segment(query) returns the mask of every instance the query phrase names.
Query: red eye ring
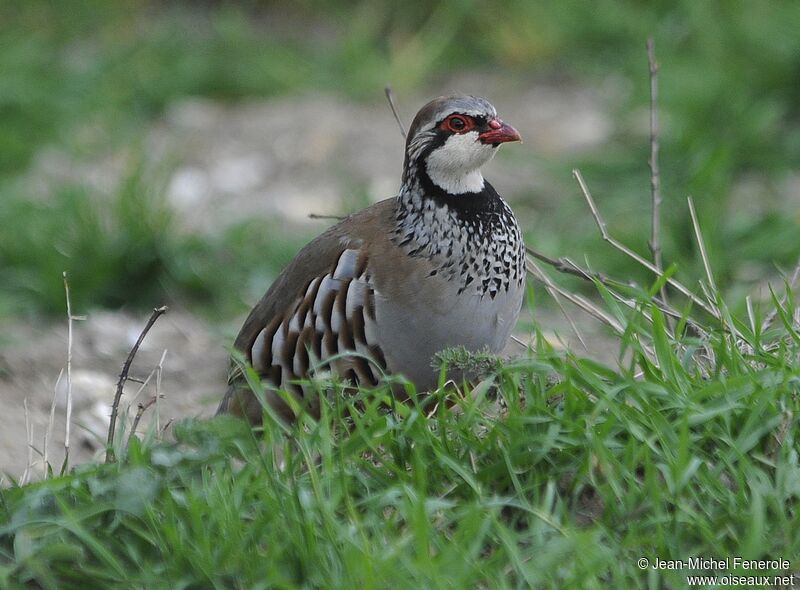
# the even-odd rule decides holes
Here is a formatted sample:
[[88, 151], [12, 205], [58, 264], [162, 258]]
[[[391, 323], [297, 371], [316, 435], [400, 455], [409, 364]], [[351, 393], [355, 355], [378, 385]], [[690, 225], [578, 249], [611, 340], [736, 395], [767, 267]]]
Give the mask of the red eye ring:
[[472, 118], [464, 115], [454, 114], [447, 117], [442, 123], [441, 128], [452, 133], [463, 133], [471, 130], [475, 127], [475, 123]]

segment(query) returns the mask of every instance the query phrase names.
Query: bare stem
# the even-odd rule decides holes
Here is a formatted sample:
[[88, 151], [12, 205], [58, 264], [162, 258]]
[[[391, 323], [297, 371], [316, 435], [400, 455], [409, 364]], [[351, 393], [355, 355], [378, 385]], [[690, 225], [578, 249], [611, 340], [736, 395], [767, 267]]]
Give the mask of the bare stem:
[[65, 438], [64, 445], [65, 455], [61, 470], [62, 474], [67, 470], [69, 458], [71, 421], [72, 411], [72, 383], [71, 374], [72, 362], [73, 340], [73, 319], [68, 278], [65, 270], [62, 274], [65, 292], [67, 317], [68, 321], [68, 345], [66, 374], [67, 372], [66, 413]]
[[344, 216], [329, 215], [313, 213], [309, 213], [308, 216], [309, 219], [320, 220], [341, 220], [345, 218]]
[[584, 279], [590, 280], [597, 279], [604, 283], [610, 280], [601, 273], [592, 273], [581, 268], [567, 258], [560, 258], [554, 259], [531, 248], [526, 245], [526, 250], [529, 255], [563, 273], [572, 275]]
[[20, 485], [24, 485], [28, 483], [33, 469], [33, 427], [31, 423], [28, 407], [28, 401], [26, 396], [23, 401], [26, 432], [27, 448], [27, 464], [20, 481]]
[[[799, 260], [793, 271], [791, 276], [788, 281], [787, 287], [787, 291], [781, 299], [781, 308], [783, 308], [787, 302], [789, 293], [794, 287], [800, 277], [800, 260]], [[775, 306], [764, 320], [762, 330], [766, 330], [771, 325], [778, 313], [778, 308]]]
[[[140, 386], [133, 395], [128, 409], [129, 409], [132, 404], [137, 401], [139, 397], [147, 386], [149, 385], [151, 381], [157, 374], [160, 365], [153, 368], [144, 380], [139, 379], [135, 379], [129, 376], [127, 380], [129, 382], [137, 382]], [[160, 361], [163, 362], [167, 352], [165, 348]]]
[[[650, 78], [650, 157], [649, 161], [652, 209], [651, 238], [649, 244], [655, 267], [659, 270], [663, 270], [662, 252], [660, 235], [661, 231], [661, 205], [662, 201], [660, 188], [659, 155], [659, 134], [657, 105], [658, 95], [658, 80], [657, 76], [659, 68], [655, 55], [655, 45], [653, 37], [647, 40], [647, 48]], [[661, 295], [662, 299], [666, 302], [666, 289], [662, 286]]]
[[131, 350], [124, 364], [117, 384], [115, 396], [112, 406], [107, 442], [106, 459], [106, 464], [114, 460], [113, 444], [119, 405], [125, 383], [127, 380], [131, 365], [139, 348], [147, 334], [158, 319], [162, 315], [169, 309], [165, 306], [154, 309], [148, 321]]
[[49, 458], [49, 446], [54, 425], [54, 419], [59, 386], [64, 373], [63, 367], [60, 371], [54, 386], [50, 409], [48, 424], [44, 435], [43, 452], [43, 463], [44, 475], [46, 478], [48, 474]]
[[799, 277], [800, 279], [800, 262], [799, 260], [796, 266], [793, 271], [792, 275], [790, 279], [790, 286], [793, 287], [796, 283], [798, 279]]
[[519, 339], [519, 338], [512, 334], [510, 339], [524, 348], [528, 348], [532, 347], [530, 343], [526, 343]]
[[624, 329], [617, 320], [595, 305], [580, 295], [570, 292], [553, 282], [550, 278], [535, 261], [528, 259], [528, 270], [532, 275], [543, 283], [552, 297], [556, 293], [569, 301], [599, 321], [607, 325], [620, 335], [624, 334]]
[[406, 130], [399, 115], [399, 113], [395, 103], [393, 91], [392, 91], [391, 87], [387, 85], [385, 88], [385, 94], [389, 104], [391, 110], [398, 125], [404, 139], [407, 135]]
[[[556, 303], [584, 349], [588, 352], [588, 348], [585, 341], [573, 320], [564, 307], [559, 297], [557, 292], [543, 281], [543, 277], [533, 273], [530, 273], [537, 279], [544, 283], [548, 292]], [[527, 246], [525, 247], [528, 254], [552, 266], [561, 272], [568, 274], [574, 274], [583, 278], [587, 278], [578, 270], [574, 270], [561, 260], [554, 260], [538, 252]], [[528, 259], [528, 264], [532, 266], [536, 264], [532, 260]], [[541, 271], [542, 276], [544, 271]], [[528, 272], [531, 272], [529, 268]]]
[[131, 430], [128, 437], [127, 446], [130, 446], [131, 441], [135, 435], [137, 429], [140, 421], [145, 411], [158, 402], [159, 394], [154, 395], [144, 403], [140, 402], [131, 427]]
[[156, 383], [155, 400], [156, 398], [155, 407], [155, 415], [156, 433], [160, 434], [160, 415], [159, 400], [163, 397], [161, 393], [161, 387], [164, 363], [167, 352], [167, 350], [165, 349], [156, 368]]
[[[527, 258], [527, 271], [535, 278], [543, 283], [552, 297], [558, 301], [555, 293], [563, 297], [599, 321], [610, 327], [620, 336], [625, 335], [625, 327], [615, 318], [582, 296], [567, 290], [554, 283], [550, 278], [535, 261]], [[638, 339], [643, 351], [654, 364], [659, 365], [652, 350]], [[627, 300], [611, 290], [612, 295], [618, 300], [631, 307], [635, 305], [632, 301]], [[651, 321], [651, 317], [645, 316]]]
[[[597, 281], [608, 288], [611, 295], [617, 300], [630, 307], [634, 306], [632, 300], [623, 296], [616, 291], [622, 284], [634, 288], [640, 288], [635, 282], [624, 283], [618, 280], [610, 278], [602, 273], [594, 272], [581, 267], [573, 261], [565, 257], [554, 259], [545, 255], [526, 246], [527, 251], [529, 255], [553, 267], [556, 271], [578, 277], [591, 282]], [[678, 320], [684, 316], [660, 297], [653, 297], [652, 301], [666, 316]], [[705, 330], [689, 318], [685, 318], [686, 323], [698, 334], [704, 334]]]
[[[665, 276], [663, 270], [658, 269], [655, 265], [614, 238], [608, 233], [607, 226], [594, 201], [580, 172], [576, 168], [572, 173], [578, 183], [598, 227], [603, 240], [650, 271], [660, 278]], [[716, 319], [721, 320], [719, 313], [681, 283], [667, 276], [666, 282], [687, 298], [694, 304]]]
[[710, 287], [712, 291], [711, 295], [714, 295], [717, 291], [717, 287], [713, 275], [704, 240], [700, 228], [693, 201], [692, 197], [690, 195], [687, 200], [694, 231], [700, 252], [709, 287]]

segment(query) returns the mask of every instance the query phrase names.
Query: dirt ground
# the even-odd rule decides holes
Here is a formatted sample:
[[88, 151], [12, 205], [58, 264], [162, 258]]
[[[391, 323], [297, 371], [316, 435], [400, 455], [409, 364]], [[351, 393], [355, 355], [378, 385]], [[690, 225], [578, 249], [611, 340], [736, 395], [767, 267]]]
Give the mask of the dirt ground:
[[[340, 213], [355, 182], [377, 200], [395, 194], [401, 172], [403, 141], [383, 101], [363, 105], [324, 95], [225, 105], [202, 99], [185, 100], [173, 105], [146, 133], [146, 151], [154, 164], [168, 160], [176, 163], [166, 195], [187, 231], [214, 233], [229, 224], [254, 216], [281, 216], [296, 223], [311, 223], [308, 213]], [[58, 466], [63, 456], [65, 421], [66, 378], [63, 374], [68, 350], [66, 318], [48, 323], [9, 322], [0, 326], [3, 336], [0, 353], [0, 471], [18, 479], [29, 465], [29, 428], [34, 467], [29, 477], [41, 477], [44, 442], [54, 395], [56, 400], [48, 460]], [[192, 309], [173, 308], [156, 323], [137, 356], [130, 375], [143, 381], [161, 362], [158, 419], [162, 426], [172, 419], [211, 415], [224, 389], [230, 333], [239, 325], [214, 326], [192, 314]], [[489, 97], [507, 121], [522, 131], [527, 151], [555, 156], [603, 144], [613, 131], [606, 107], [611, 91], [524, 82], [498, 84], [490, 75], [450, 81], [441, 92], [457, 89]], [[150, 314], [89, 310], [84, 320], [74, 322], [72, 373], [73, 414], [70, 456], [72, 464], [92, 460], [102, 446], [117, 378], [125, 358]], [[29, 172], [31, 187], [42, 196], [63, 181], [81, 181], [109, 193], [125, 170], [128, 154], [123, 150], [96, 161], [76, 161], [56, 148], [43, 148]], [[545, 173], [532, 164], [521, 169], [500, 157], [486, 168], [486, 174], [514, 205], [514, 192], [550, 182]], [[139, 403], [156, 393], [156, 375], [137, 398], [140, 383], [128, 383], [122, 404], [132, 418]], [[425, 98], [400, 99], [400, 112], [408, 121]], [[569, 339], [563, 319], [537, 318], [557, 328]], [[486, 88], [504, 88], [500, 98]], [[139, 431], [156, 415], [149, 411]], [[596, 326], [581, 328], [599, 334]]]

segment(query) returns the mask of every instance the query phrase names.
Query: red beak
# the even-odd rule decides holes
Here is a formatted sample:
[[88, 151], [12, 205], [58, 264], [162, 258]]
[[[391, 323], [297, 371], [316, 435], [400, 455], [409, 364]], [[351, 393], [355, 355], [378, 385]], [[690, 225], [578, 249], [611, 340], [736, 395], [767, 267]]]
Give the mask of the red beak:
[[480, 141], [485, 144], [491, 144], [495, 146], [506, 142], [521, 141], [521, 137], [517, 130], [511, 126], [503, 122], [499, 119], [492, 119], [488, 124], [490, 129], [478, 135]]

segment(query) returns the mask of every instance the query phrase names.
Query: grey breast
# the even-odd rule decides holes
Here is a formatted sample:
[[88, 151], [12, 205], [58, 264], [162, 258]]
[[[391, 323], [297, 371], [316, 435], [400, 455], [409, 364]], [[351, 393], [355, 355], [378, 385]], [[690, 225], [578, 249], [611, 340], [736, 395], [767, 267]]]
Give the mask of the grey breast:
[[401, 298], [384, 296], [379, 290], [375, 294], [376, 318], [381, 346], [390, 372], [404, 374], [421, 390], [436, 388], [439, 372], [432, 366], [434, 354], [447, 348], [461, 346], [471, 351], [487, 350], [492, 353], [500, 353], [506, 345], [519, 316], [524, 294], [524, 285], [515, 282], [492, 298], [487, 294], [481, 295], [476, 291], [458, 294], [459, 284], [436, 276], [426, 276], [416, 284], [416, 296]]

